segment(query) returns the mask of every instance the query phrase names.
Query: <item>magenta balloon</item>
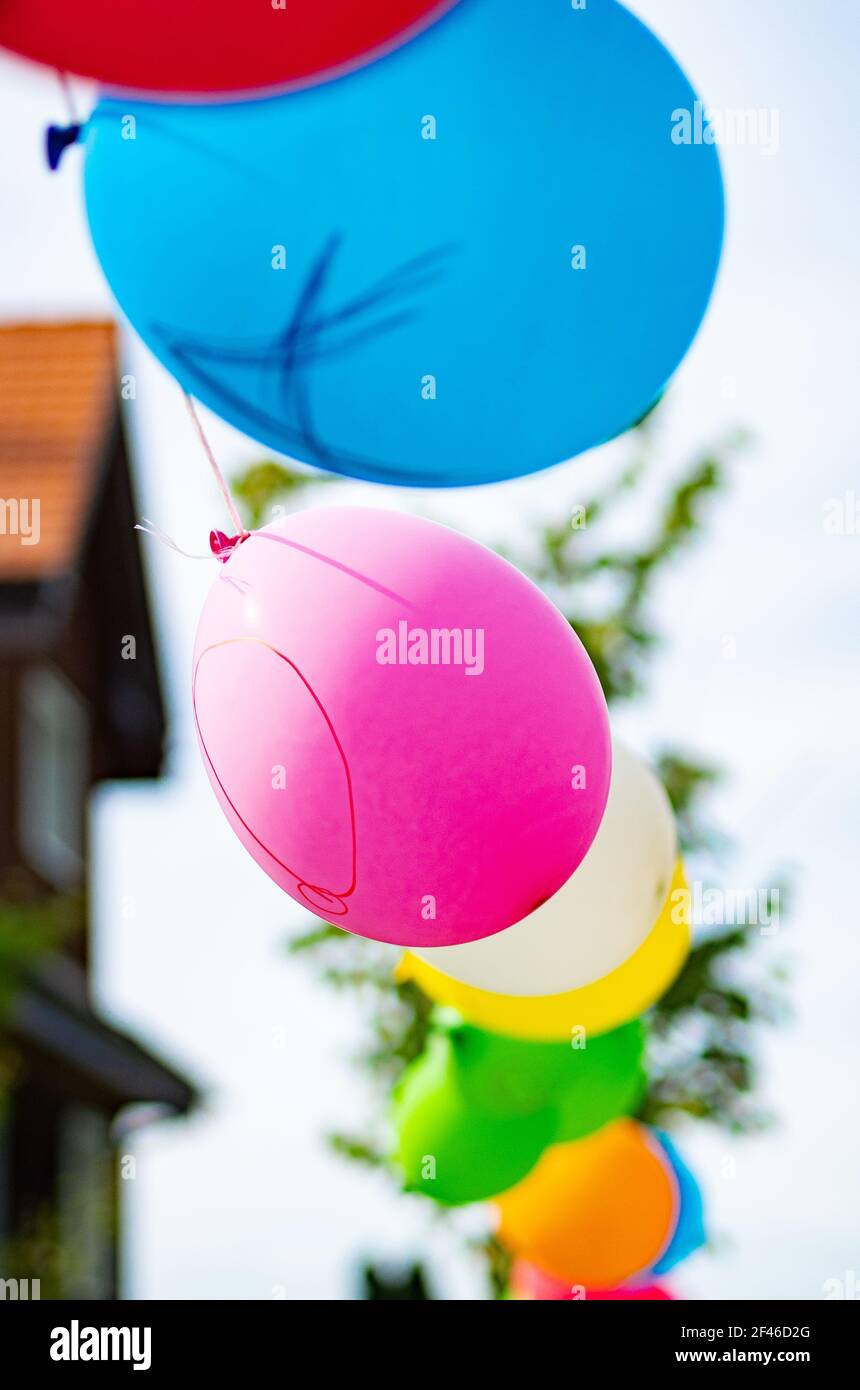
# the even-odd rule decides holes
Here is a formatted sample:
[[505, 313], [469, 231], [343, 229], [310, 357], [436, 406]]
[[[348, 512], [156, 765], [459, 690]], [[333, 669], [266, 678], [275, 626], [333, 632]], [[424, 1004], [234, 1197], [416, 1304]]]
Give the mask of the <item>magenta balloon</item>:
[[571, 876], [591, 844], [605, 806], [611, 765], [606, 703], [585, 649], [557, 609], [519, 571], [485, 548], [442, 526], [395, 512], [339, 508], [301, 512], [258, 531], [235, 549], [211, 588], [199, 625], [194, 659], [193, 694], [198, 736], [210, 781], [231, 826], [258, 864], [297, 901], [354, 933], [405, 946], [453, 945], [495, 933], [527, 915]]

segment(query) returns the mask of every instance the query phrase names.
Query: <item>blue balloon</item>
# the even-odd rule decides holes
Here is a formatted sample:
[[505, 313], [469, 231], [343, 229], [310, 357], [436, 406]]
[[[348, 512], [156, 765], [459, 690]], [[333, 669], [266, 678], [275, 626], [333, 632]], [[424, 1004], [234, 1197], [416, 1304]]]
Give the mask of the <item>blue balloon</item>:
[[703, 1246], [707, 1240], [704, 1222], [704, 1211], [702, 1194], [696, 1178], [681, 1156], [669, 1135], [662, 1131], [655, 1131], [655, 1136], [664, 1150], [676, 1177], [680, 1198], [678, 1222], [670, 1243], [660, 1260], [653, 1267], [653, 1274], [660, 1275], [667, 1273]]
[[95, 248], [120, 305], [146, 342], [185, 388], [234, 425], [269, 446], [326, 470], [386, 483], [453, 486], [517, 477], [571, 457], [633, 426], [663, 390], [697, 332], [715, 279], [722, 241], [723, 197], [718, 156], [688, 80], [654, 35], [615, 0], [590, 0], [581, 11], [559, 0], [464, 0], [402, 48], [351, 74], [288, 96], [222, 105], [159, 105], [120, 95], [100, 101], [86, 128], [86, 199]]

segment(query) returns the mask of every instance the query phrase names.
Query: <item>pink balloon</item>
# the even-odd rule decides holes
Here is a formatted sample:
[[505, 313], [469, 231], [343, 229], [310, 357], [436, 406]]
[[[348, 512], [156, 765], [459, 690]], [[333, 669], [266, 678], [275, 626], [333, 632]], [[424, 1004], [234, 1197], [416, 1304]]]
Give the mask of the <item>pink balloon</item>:
[[656, 1283], [630, 1285], [609, 1290], [581, 1290], [572, 1288], [524, 1260], [516, 1260], [512, 1267], [510, 1280], [511, 1294], [518, 1301], [674, 1301], [674, 1296], [664, 1287]]
[[611, 759], [606, 707], [586, 651], [556, 608], [517, 570], [485, 548], [444, 527], [394, 512], [338, 507], [306, 511], [272, 523], [233, 549], [212, 587], [199, 624], [194, 657], [193, 696], [199, 743], [215, 794], [236, 834], [260, 866], [297, 901], [352, 932], [404, 946], [456, 944], [496, 933], [530, 913], [571, 876], [591, 844], [606, 803]]

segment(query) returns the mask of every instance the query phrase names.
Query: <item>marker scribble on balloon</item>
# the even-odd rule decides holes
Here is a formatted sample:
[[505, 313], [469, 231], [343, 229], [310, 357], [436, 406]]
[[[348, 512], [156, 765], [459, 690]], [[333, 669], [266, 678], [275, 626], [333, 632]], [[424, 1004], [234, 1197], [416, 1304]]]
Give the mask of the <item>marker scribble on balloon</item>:
[[[201, 651], [194, 669], [192, 685], [192, 704], [195, 723], [203, 753], [212, 775], [237, 819], [262, 850], [296, 881], [297, 890], [312, 909], [329, 917], [347, 915], [350, 907], [346, 901], [357, 888], [357, 842], [356, 817], [352, 779], [346, 754], [330, 716], [318, 695], [297, 665], [275, 647], [259, 639], [231, 638], [211, 645]], [[225, 787], [207, 743], [198, 712], [197, 685], [201, 665], [206, 654], [223, 647], [238, 645], [256, 646], [267, 650], [291, 670], [311, 697], [322, 718], [343, 769], [349, 822], [350, 848], [349, 885], [337, 891], [309, 881], [298, 871], [286, 863], [271, 846], [259, 837], [243, 815]]]
[[[343, 237], [333, 234], [311, 267], [287, 325], [273, 338], [215, 344], [160, 323], [149, 326], [168, 352], [196, 382], [198, 389], [215, 391], [259, 430], [276, 430], [302, 455], [304, 450], [319, 466], [337, 469], [339, 465], [371, 468], [395, 481], [402, 476], [402, 468], [335, 448], [322, 439], [314, 423], [311, 397], [312, 369], [320, 364], [347, 357], [361, 345], [414, 321], [419, 311], [408, 301], [430, 289], [444, 275], [444, 262], [455, 250], [453, 245], [440, 246], [408, 260], [361, 293], [331, 311], [322, 310], [321, 303]], [[280, 392], [279, 415], [257, 407], [244, 394], [229, 389], [217, 375], [217, 365], [257, 368], [264, 387], [271, 373]]]

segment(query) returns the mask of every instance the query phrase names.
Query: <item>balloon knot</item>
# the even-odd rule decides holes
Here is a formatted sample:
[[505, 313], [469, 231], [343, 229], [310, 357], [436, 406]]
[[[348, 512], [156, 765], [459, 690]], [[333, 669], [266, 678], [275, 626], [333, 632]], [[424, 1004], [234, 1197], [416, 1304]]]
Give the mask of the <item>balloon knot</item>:
[[64, 127], [49, 125], [46, 134], [46, 156], [49, 167], [53, 172], [58, 169], [62, 156], [66, 148], [77, 142], [82, 128], [81, 123], [73, 123]]
[[212, 553], [219, 562], [226, 563], [235, 549], [247, 538], [248, 533], [239, 534], [229, 537], [223, 532], [219, 530], [211, 530], [209, 540]]

